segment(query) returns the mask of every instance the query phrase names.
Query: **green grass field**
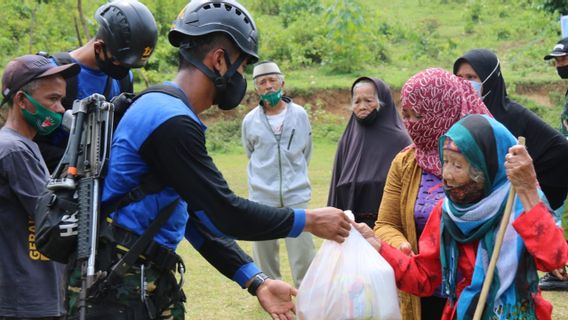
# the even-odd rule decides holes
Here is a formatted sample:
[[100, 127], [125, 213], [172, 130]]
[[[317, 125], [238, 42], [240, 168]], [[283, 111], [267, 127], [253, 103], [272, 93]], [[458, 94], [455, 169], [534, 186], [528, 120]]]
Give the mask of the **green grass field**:
[[[270, 318], [260, 307], [257, 300], [233, 282], [225, 278], [205, 261], [185, 240], [177, 251], [184, 257], [187, 268], [185, 290], [187, 297], [187, 314], [186, 319], [214, 320], [223, 319], [248, 319], [253, 320]], [[314, 146], [313, 156], [310, 166], [310, 175], [313, 191], [313, 197], [310, 207], [314, 208], [326, 205], [332, 165], [335, 151], [335, 145], [329, 142], [319, 143], [315, 141]], [[212, 157], [234, 191], [241, 196], [246, 196], [247, 189], [246, 180], [246, 157], [243, 152], [216, 154]], [[567, 293], [545, 293], [545, 297], [553, 303], [554, 307], [553, 319], [568, 319]], [[282, 271], [286, 281], [290, 282], [290, 274], [284, 245], [280, 253]], [[245, 251], [251, 252], [250, 242], [241, 241], [240, 244]], [[318, 240], [315, 244], [320, 245], [322, 241]]]

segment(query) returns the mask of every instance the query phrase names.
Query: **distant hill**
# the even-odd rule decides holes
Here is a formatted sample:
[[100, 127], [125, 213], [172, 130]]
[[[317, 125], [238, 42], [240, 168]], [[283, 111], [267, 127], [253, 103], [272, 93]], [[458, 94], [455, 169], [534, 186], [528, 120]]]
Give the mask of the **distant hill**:
[[[395, 0], [242, 0], [243, 4], [252, 12], [260, 33], [260, 52], [262, 59], [272, 59], [278, 62], [289, 77], [291, 85], [303, 88], [347, 87], [354, 77], [361, 74], [371, 74], [381, 77], [395, 87], [399, 87], [412, 75], [422, 69], [433, 66], [450, 68], [454, 60], [464, 52], [475, 47], [485, 47], [496, 51], [501, 60], [505, 77], [510, 83], [547, 82], [558, 80], [555, 73], [542, 59], [558, 39], [560, 34], [558, 16], [543, 11], [537, 0], [478, 0]], [[43, 0], [28, 1], [14, 0], [2, 0], [0, 15], [3, 26], [0, 30], [0, 67], [15, 56], [40, 51], [53, 52], [75, 48], [87, 40], [87, 31], [92, 38], [96, 29], [94, 14], [97, 7], [107, 1]], [[173, 20], [187, 2], [178, 0], [143, 1], [154, 13], [160, 29], [160, 40], [156, 51], [147, 67], [136, 74], [139, 86], [162, 81], [174, 74], [177, 61], [176, 51], [167, 43], [166, 36]], [[83, 20], [79, 14], [78, 3], [82, 3]]]

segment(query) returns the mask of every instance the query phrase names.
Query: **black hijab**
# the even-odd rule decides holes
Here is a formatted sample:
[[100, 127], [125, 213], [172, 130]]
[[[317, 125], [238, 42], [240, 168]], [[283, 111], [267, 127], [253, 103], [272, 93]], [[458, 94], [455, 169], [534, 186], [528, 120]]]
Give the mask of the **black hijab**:
[[381, 200], [386, 179], [393, 158], [405, 147], [411, 144], [411, 140], [406, 132], [396, 108], [389, 88], [383, 81], [374, 78], [362, 77], [354, 81], [351, 90], [351, 94], [353, 98], [354, 88], [357, 83], [364, 80], [373, 82], [381, 105], [374, 120], [370, 123], [364, 124], [356, 120], [353, 113], [338, 144], [333, 170], [328, 200], [328, 205], [345, 210], [352, 210], [357, 222], [365, 222], [373, 228]]
[[482, 90], [483, 101], [496, 120], [500, 122], [516, 137], [522, 136], [526, 137], [527, 149], [533, 160], [540, 186], [550, 203], [553, 209], [558, 208], [566, 198], [568, 191], [568, 141], [557, 131], [548, 125], [535, 114], [521, 105], [509, 99], [506, 90], [505, 82], [501, 72], [499, 60], [494, 53], [486, 49], [472, 49], [454, 62], [453, 73], [457, 74], [458, 70], [462, 63], [469, 63], [480, 78], [483, 83]]

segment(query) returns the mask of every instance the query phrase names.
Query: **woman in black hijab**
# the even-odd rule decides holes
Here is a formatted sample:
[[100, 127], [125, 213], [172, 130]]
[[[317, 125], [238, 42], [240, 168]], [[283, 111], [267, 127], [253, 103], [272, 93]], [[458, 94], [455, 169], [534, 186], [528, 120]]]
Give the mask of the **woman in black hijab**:
[[353, 113], [339, 142], [337, 148], [328, 200], [328, 205], [347, 210], [353, 210], [356, 222], [365, 222], [372, 228], [376, 220], [388, 171], [393, 158], [405, 147], [411, 144], [411, 140], [405, 130], [394, 103], [389, 87], [382, 81], [376, 78], [360, 77], [352, 85], [351, 92]]
[[473, 87], [477, 89], [485, 104], [496, 120], [502, 123], [515, 137], [522, 136], [526, 138], [527, 149], [534, 162], [539, 183], [553, 210], [560, 207], [566, 198], [568, 190], [568, 141], [558, 132], [543, 121], [535, 114], [521, 105], [509, 99], [506, 90], [505, 82], [500, 69], [500, 61], [494, 53], [486, 49], [474, 49], [469, 51], [455, 61], [453, 68], [453, 73], [471, 82]]

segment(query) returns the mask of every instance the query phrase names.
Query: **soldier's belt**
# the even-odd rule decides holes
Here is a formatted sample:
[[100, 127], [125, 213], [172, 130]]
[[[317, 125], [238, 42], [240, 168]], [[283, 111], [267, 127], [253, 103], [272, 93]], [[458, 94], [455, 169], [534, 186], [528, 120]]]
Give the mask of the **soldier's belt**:
[[[152, 240], [139, 256], [139, 259], [145, 262], [149, 262], [159, 270], [164, 271], [170, 270], [175, 271], [178, 263], [182, 263], [181, 257], [168, 248]], [[129, 251], [139, 237], [139, 236], [124, 228], [115, 224], [108, 218], [102, 225], [102, 234], [106, 236], [107, 239], [111, 240], [114, 249], [120, 253], [124, 253]]]

